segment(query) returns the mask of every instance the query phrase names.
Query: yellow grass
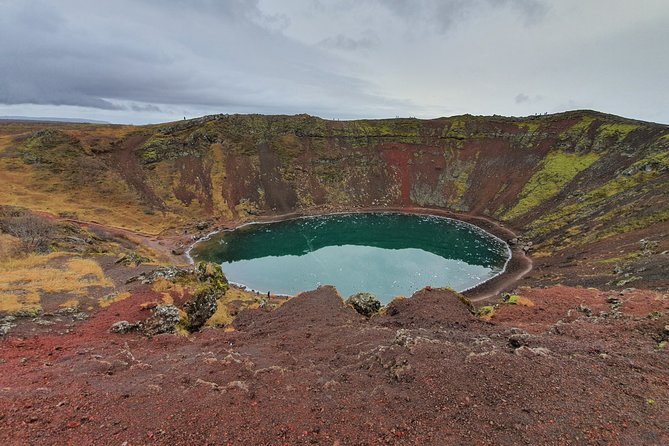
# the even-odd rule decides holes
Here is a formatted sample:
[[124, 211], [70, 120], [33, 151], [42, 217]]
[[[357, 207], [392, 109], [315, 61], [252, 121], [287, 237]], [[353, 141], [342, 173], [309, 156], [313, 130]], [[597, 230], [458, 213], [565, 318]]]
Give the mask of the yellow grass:
[[230, 325], [234, 319], [230, 312], [229, 304], [233, 301], [241, 300], [245, 303], [244, 308], [254, 309], [259, 307], [259, 296], [255, 293], [236, 288], [230, 288], [222, 299], [219, 298], [217, 310], [207, 322], [205, 326], [223, 326]]
[[0, 291], [0, 312], [12, 314], [20, 311], [35, 312], [41, 310], [40, 295], [35, 292], [17, 292], [16, 294]]
[[531, 300], [525, 297], [519, 296], [516, 302], [516, 305], [519, 305], [529, 307], [534, 307], [535, 305], [535, 303]]
[[70, 306], [79, 306], [72, 301], [77, 298], [86, 296], [88, 288], [94, 286], [113, 287], [113, 283], [105, 276], [103, 271], [95, 261], [90, 259], [72, 258], [68, 260], [61, 258], [69, 255], [64, 253], [54, 253], [47, 255], [38, 255], [34, 254], [23, 257], [6, 260], [0, 263], [0, 311], [12, 313], [19, 311], [38, 311], [41, 307], [41, 293], [61, 293], [75, 295], [66, 303]]
[[[110, 169], [86, 185], [75, 187], [69, 183], [66, 176], [60, 175], [38, 166], [26, 164], [19, 158], [13, 156], [7, 157], [0, 157], [0, 205], [13, 205], [55, 214], [64, 213], [73, 215], [82, 220], [99, 222], [105, 224], [148, 233], [158, 233], [174, 221], [171, 215], [144, 215], [144, 208], [138, 195], [122, 178], [119, 174]], [[66, 133], [80, 139], [85, 152], [90, 153], [92, 146], [103, 146], [133, 130], [131, 126], [119, 127], [104, 126], [88, 127], [68, 127]], [[0, 154], [4, 154], [10, 147], [16, 146], [14, 139], [18, 133], [30, 134], [38, 129], [33, 126], [25, 126], [7, 135], [0, 135]], [[0, 130], [7, 130], [6, 126]]]
[[24, 256], [6, 259], [2, 262], [0, 262], [0, 273], [3, 273], [3, 278], [6, 271], [9, 272], [19, 269], [30, 269], [42, 267], [52, 260], [62, 257], [67, 256], [67, 253], [57, 252], [46, 255], [31, 254]]
[[81, 276], [93, 276], [90, 280], [97, 280], [101, 286], [113, 286], [112, 282], [107, 279], [102, 269], [97, 262], [89, 259], [79, 259], [75, 258], [68, 262], [68, 267], [70, 271]]
[[63, 213], [76, 216], [79, 220], [94, 221], [109, 225], [152, 234], [156, 234], [175, 222], [171, 216], [158, 214], [152, 215], [145, 214], [137, 196], [115, 172], [108, 172], [103, 185], [109, 190], [98, 190], [95, 186], [80, 188], [73, 188], [62, 178], [37, 171], [34, 167], [12, 161], [0, 159], [0, 194], [0, 205], [9, 205], [25, 207], [34, 210], [58, 214]]
[[64, 308], [78, 308], [80, 303], [78, 299], [70, 299], [65, 302], [59, 305], [59, 307]]
[[171, 282], [163, 278], [160, 278], [152, 284], [152, 290], [156, 292], [161, 294], [163, 303], [166, 304], [174, 304], [174, 297], [182, 298], [185, 292], [184, 287], [180, 284]]
[[19, 239], [8, 234], [0, 234], [0, 262], [7, 260], [15, 256], [19, 251], [21, 246], [21, 242]]

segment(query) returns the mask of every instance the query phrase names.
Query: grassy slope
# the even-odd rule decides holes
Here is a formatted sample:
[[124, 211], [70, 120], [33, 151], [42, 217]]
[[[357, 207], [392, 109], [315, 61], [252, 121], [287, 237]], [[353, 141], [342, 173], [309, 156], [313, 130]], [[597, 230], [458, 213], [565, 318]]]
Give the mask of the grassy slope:
[[297, 209], [411, 205], [432, 206], [489, 215], [524, 228], [541, 247], [553, 249], [576, 245], [665, 222], [669, 214], [668, 177], [669, 127], [585, 111], [521, 119], [465, 116], [424, 121], [414, 119], [330, 121], [304, 115], [293, 116], [225, 115], [147, 127], [76, 125], [13, 124], [0, 127], [0, 179], [5, 186], [0, 191], [0, 204], [13, 204], [154, 234], [199, 219], [251, 219], [259, 213], [279, 213]]

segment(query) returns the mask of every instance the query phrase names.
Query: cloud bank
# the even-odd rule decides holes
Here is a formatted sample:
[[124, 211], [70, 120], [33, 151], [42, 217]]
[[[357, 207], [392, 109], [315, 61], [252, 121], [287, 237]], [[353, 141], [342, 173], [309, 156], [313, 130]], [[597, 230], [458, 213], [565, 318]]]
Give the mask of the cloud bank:
[[412, 116], [431, 117], [461, 113], [518, 115], [558, 111], [568, 107], [592, 108], [642, 119], [669, 122], [669, 90], [666, 86], [669, 70], [665, 44], [669, 39], [669, 4], [662, 0], [647, 0], [640, 6], [621, 0], [564, 1], [528, 0], [229, 0], [150, 0], [82, 1], [0, 0], [0, 115], [28, 114], [82, 117], [120, 122], [153, 122], [211, 113], [308, 113], [333, 118]]

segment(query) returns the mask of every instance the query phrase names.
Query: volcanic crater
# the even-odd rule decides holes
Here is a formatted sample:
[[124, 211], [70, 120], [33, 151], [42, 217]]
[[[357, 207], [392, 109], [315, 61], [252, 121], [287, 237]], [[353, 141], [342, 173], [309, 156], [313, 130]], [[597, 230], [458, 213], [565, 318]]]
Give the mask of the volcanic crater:
[[[588, 110], [525, 118], [464, 116], [429, 120], [407, 119], [330, 121], [310, 116], [218, 115], [153, 126], [128, 126], [11, 122], [0, 124], [0, 242], [0, 314], [3, 337], [0, 343], [0, 437], [7, 444], [471, 444], [667, 444], [669, 428], [669, 294], [669, 127]], [[196, 240], [216, 230], [295, 216], [364, 211], [392, 211], [446, 216], [472, 223], [508, 242], [514, 253], [505, 273], [463, 294], [428, 286], [409, 298], [396, 299], [371, 318], [358, 313], [327, 285], [290, 298], [260, 295], [225, 285], [215, 271], [188, 266], [186, 250]], [[147, 332], [160, 308], [177, 308], [175, 333]], [[28, 237], [17, 222], [41, 229], [44, 243], [25, 253]], [[218, 294], [212, 315], [196, 302], [213, 288]], [[119, 320], [137, 328], [123, 334], [109, 331]], [[208, 317], [196, 325], [193, 314]]]

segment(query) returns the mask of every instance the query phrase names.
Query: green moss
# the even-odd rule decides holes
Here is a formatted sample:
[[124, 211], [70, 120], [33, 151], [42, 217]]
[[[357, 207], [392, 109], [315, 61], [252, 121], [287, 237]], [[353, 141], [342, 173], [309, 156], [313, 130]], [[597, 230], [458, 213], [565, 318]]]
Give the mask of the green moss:
[[442, 133], [442, 137], [448, 138], [452, 138], [460, 140], [467, 138], [467, 134], [466, 123], [464, 120], [456, 119], [451, 122], [449, 127], [445, 127]]
[[647, 317], [652, 320], [656, 320], [662, 317], [663, 315], [663, 313], [659, 311], [654, 311], [650, 313], [649, 313]]
[[624, 174], [620, 175], [604, 184], [579, 197], [577, 202], [563, 206], [556, 210], [533, 221], [530, 226], [531, 230], [531, 236], [539, 236], [553, 232], [569, 224], [577, 217], [581, 217], [591, 214], [610, 198], [630, 191], [657, 178], [664, 171], [669, 170], [669, 154], [663, 152], [651, 155], [636, 162], [626, 169]]
[[567, 140], [576, 138], [580, 138], [590, 127], [595, 120], [594, 116], [584, 116], [580, 121], [561, 134], [560, 133], [559, 140]]
[[229, 289], [228, 281], [222, 270], [221, 266], [215, 263], [200, 261], [196, 266], [196, 274], [198, 281], [215, 290], [225, 292]]
[[333, 124], [331, 127], [329, 136], [338, 137], [356, 137], [369, 138], [384, 137], [407, 138], [413, 140], [421, 136], [421, 122], [416, 119], [385, 119], [383, 120], [359, 120], [342, 122]]
[[535, 121], [531, 121], [527, 122], [520, 122], [516, 124], [519, 128], [524, 130], [528, 133], [535, 133], [540, 127], [540, 123]]
[[515, 219], [554, 196], [578, 174], [599, 159], [600, 155], [593, 153], [584, 154], [568, 153], [558, 151], [549, 153], [544, 160], [540, 170], [533, 175], [521, 192], [520, 199], [516, 205], [504, 215], [504, 219]]
[[575, 217], [585, 211], [596, 209], [604, 200], [621, 193], [627, 191], [656, 177], [657, 173], [651, 173], [641, 172], [636, 175], [630, 177], [622, 176], [610, 181], [603, 185], [580, 197], [577, 202], [569, 205], [563, 206], [552, 213], [535, 220], [531, 224], [532, 234], [536, 236], [545, 234], [556, 230], [569, 224]]
[[471, 173], [476, 165], [476, 161], [462, 160], [456, 157], [451, 158], [452, 154], [446, 151], [445, 156], [445, 167], [439, 179], [436, 194], [443, 195], [446, 199], [446, 203], [450, 208], [461, 211], [467, 210], [463, 198], [469, 187], [469, 178]]
[[517, 304], [520, 297], [519, 295], [509, 295], [504, 301], [505, 304], [509, 304], [513, 305]]
[[448, 199], [449, 204], [452, 207], [458, 207], [461, 202], [463, 197], [469, 186], [469, 179], [470, 171], [474, 169], [472, 165], [470, 170], [463, 169], [456, 178], [454, 178], [452, 183], [453, 185], [454, 192]]
[[626, 255], [597, 260], [593, 261], [593, 263], [602, 264], [612, 264], [621, 263], [633, 260], [641, 256], [641, 253], [637, 252], [633, 252]]
[[496, 311], [494, 306], [483, 306], [476, 312], [477, 316], [485, 320], [489, 320], [494, 316], [495, 312]]
[[[669, 221], [669, 209], [663, 209], [657, 212], [640, 216], [636, 215], [635, 204], [633, 204], [616, 208], [601, 216], [594, 219], [593, 222], [598, 224], [598, 230], [592, 230], [583, 237], [576, 241], [568, 240], [564, 247], [569, 247], [587, 244], [602, 240], [609, 237], [641, 229], [662, 222]], [[616, 224], [611, 224], [611, 222], [621, 222]]]
[[[625, 222], [610, 226], [600, 235], [601, 238], [605, 238], [610, 236], [645, 228], [651, 225], [669, 220], [669, 209], [665, 209], [660, 211], [647, 215], [629, 219]], [[610, 221], [618, 218], [620, 216], [614, 211], [611, 212], [600, 219]]]
[[633, 124], [613, 123], [604, 124], [599, 127], [598, 132], [599, 136], [605, 138], [614, 138], [619, 141], [623, 140], [632, 132], [640, 128], [642, 126]]
[[35, 132], [20, 145], [18, 150], [24, 162], [28, 164], [48, 165], [53, 172], [60, 172], [67, 169], [72, 162], [85, 154], [79, 140], [62, 131], [53, 129], [46, 129]]

